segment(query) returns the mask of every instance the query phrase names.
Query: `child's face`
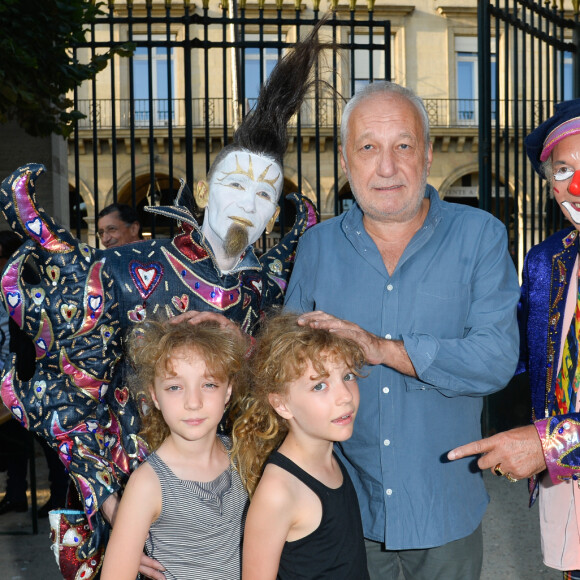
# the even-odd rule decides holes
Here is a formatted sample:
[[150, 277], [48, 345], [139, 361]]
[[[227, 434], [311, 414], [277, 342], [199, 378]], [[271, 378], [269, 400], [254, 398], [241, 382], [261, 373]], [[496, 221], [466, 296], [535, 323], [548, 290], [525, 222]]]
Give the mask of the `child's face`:
[[209, 437], [215, 437], [217, 427], [223, 415], [225, 407], [231, 396], [232, 386], [220, 379], [214, 377], [199, 353], [191, 349], [178, 349], [172, 353], [170, 363], [173, 372], [169, 372], [164, 368], [155, 376], [154, 387], [151, 394], [156, 407], [160, 410], [172, 434], [187, 441], [195, 441]]
[[342, 441], [351, 437], [354, 425], [354, 420], [359, 404], [359, 393], [356, 375], [352, 373], [345, 361], [337, 358], [329, 358], [324, 365], [328, 375], [320, 376], [310, 361], [302, 376], [288, 384], [285, 396], [270, 395], [270, 401], [276, 411], [289, 422], [290, 430], [296, 434], [301, 433], [311, 438], [329, 441]]

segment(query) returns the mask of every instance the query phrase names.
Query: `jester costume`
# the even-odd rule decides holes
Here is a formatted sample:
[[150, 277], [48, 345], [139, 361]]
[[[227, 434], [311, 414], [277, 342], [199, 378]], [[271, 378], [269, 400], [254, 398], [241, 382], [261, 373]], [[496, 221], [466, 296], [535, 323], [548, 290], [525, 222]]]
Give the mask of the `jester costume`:
[[[580, 414], [566, 402], [564, 393], [559, 394], [560, 370], [563, 362], [559, 360], [561, 349], [568, 333], [568, 328], [564, 328], [564, 312], [568, 295], [574, 276], [579, 275], [574, 267], [579, 248], [579, 231], [569, 228], [554, 234], [528, 252], [524, 265], [522, 292], [518, 311], [521, 333], [521, 351], [519, 371], [529, 371], [532, 399], [532, 417], [541, 440], [547, 467], [551, 479], [555, 483], [580, 477]], [[532, 482], [533, 500], [537, 494], [537, 483], [535, 478]]]
[[[318, 220], [312, 202], [295, 194], [291, 196], [298, 212], [294, 227], [279, 243], [258, 260], [249, 246], [235, 268], [229, 273], [221, 274], [192, 214], [193, 199], [186, 187], [181, 189], [174, 206], [148, 208], [176, 220], [179, 229], [173, 239], [144, 241], [100, 251], [78, 241], [44, 212], [35, 200], [35, 182], [44, 169], [41, 165], [30, 164], [17, 170], [1, 184], [0, 205], [8, 224], [26, 241], [8, 263], [1, 281], [2, 295], [10, 316], [35, 344], [37, 369], [29, 382], [20, 381], [15, 370], [15, 358], [5, 368], [1, 381], [1, 397], [16, 419], [26, 428], [45, 438], [58, 452], [76, 486], [83, 503], [84, 513], [64, 514], [55, 539], [66, 551], [58, 555], [63, 577], [91, 578], [99, 567], [109, 529], [98, 509], [105, 500], [120, 489], [130, 474], [147, 455], [146, 443], [139, 438], [139, 405], [130, 396], [123, 379], [123, 336], [130, 325], [160, 312], [169, 317], [190, 310], [216, 311], [237, 322], [251, 335], [267, 308], [282, 302], [299, 236]], [[36, 270], [37, 280], [22, 277], [23, 266]]]

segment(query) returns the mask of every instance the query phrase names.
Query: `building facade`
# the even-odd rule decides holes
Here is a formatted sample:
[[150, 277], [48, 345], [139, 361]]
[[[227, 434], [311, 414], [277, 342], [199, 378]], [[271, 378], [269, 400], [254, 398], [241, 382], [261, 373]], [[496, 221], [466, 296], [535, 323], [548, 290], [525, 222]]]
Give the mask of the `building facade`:
[[[434, 155], [429, 181], [445, 199], [479, 205], [479, 128], [478, 19], [477, 0], [419, 0], [411, 5], [401, 0], [282, 2], [264, 2], [203, 0], [201, 4], [185, 1], [118, 0], [109, 2], [101, 21], [91, 29], [90, 44], [77, 50], [78, 59], [113, 43], [133, 43], [133, 57], [118, 57], [91, 83], [86, 83], [74, 94], [75, 106], [86, 115], [68, 142], [71, 226], [83, 238], [96, 245], [94, 215], [113, 200], [137, 206], [171, 203], [182, 177], [191, 187], [204, 176], [215, 155], [231, 136], [242, 115], [251, 108], [261, 84], [285, 49], [310, 30], [314, 22], [328, 12], [332, 15], [320, 36], [341, 48], [336, 54], [327, 50], [317, 69], [317, 78], [329, 83], [331, 90], [321, 89], [308, 98], [291, 130], [291, 143], [285, 159], [285, 192], [300, 191], [317, 202], [323, 220], [345, 210], [352, 201], [351, 191], [339, 165], [340, 120], [343, 103], [362, 85], [377, 79], [389, 79], [413, 89], [423, 98], [429, 114]], [[507, 118], [507, 137], [502, 140], [494, 175], [496, 191], [490, 209], [510, 227], [522, 210], [518, 182], [534, 178], [514, 174], [513, 141], [524, 138], [512, 132], [516, 117]], [[503, 54], [514, 32], [498, 26], [489, 33], [491, 76], [504, 74]], [[493, 83], [491, 121], [498, 124], [504, 110], [494, 105], [500, 98], [518, 108], [518, 97], [498, 83]], [[571, 57], [564, 53], [560, 60], [562, 94], [548, 96], [551, 101], [572, 97]], [[154, 236], [171, 235], [171, 225], [144, 213], [145, 231]], [[541, 121], [542, 111], [530, 110], [524, 125], [530, 127]], [[292, 208], [282, 213], [279, 231], [292, 222]], [[516, 241], [517, 231], [512, 233], [514, 258], [526, 249]], [[530, 44], [526, 52], [537, 50]]]

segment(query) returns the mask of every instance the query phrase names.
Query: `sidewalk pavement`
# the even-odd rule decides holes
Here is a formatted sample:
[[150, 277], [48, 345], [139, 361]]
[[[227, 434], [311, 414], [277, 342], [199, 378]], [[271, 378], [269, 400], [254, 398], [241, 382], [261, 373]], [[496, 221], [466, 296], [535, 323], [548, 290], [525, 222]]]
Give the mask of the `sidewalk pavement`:
[[[527, 509], [527, 485], [524, 480], [513, 484], [502, 478], [498, 478], [485, 471], [484, 478], [491, 500], [483, 524], [484, 548], [484, 560], [481, 580], [561, 580], [562, 574], [543, 565], [541, 557], [537, 506]], [[28, 513], [11, 513], [0, 516], [0, 579], [5, 580], [60, 580], [61, 576], [50, 548], [48, 519], [39, 519], [39, 535], [31, 535], [32, 525], [30, 509]], [[38, 506], [42, 506], [49, 496], [46, 465], [42, 451], [38, 449], [36, 461], [38, 488]], [[0, 473], [0, 491], [5, 487], [5, 473]]]

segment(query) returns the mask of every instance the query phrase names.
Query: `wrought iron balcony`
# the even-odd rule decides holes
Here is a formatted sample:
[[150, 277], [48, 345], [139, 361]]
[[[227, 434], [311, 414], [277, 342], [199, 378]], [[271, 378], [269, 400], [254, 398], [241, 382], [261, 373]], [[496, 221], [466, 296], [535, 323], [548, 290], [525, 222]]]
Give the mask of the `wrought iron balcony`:
[[[114, 126], [118, 129], [128, 129], [133, 121], [134, 128], [163, 128], [170, 124], [175, 128], [182, 128], [186, 126], [186, 99], [137, 99], [132, 102], [128, 99], [100, 99], [95, 101], [87, 100], [78, 100], [78, 109], [87, 117], [80, 120], [78, 125], [80, 130], [110, 129]], [[474, 99], [455, 99], [423, 98], [428, 113], [431, 128], [477, 128], [479, 121], [479, 102]], [[514, 127], [517, 112], [518, 125], [529, 127], [536, 126], [551, 113], [553, 103], [546, 101], [525, 102], [521, 101], [499, 102], [499, 108], [494, 100], [492, 106], [492, 123], [500, 119], [503, 126]], [[224, 99], [218, 97], [209, 99], [197, 98], [191, 100], [191, 123], [193, 129], [222, 128], [226, 119], [229, 126], [233, 125], [234, 112], [232, 99]], [[329, 98], [321, 98], [318, 102], [318, 120], [315, 114], [314, 99], [307, 99], [301, 110], [301, 128], [316, 127], [329, 129], [333, 128], [335, 115], [337, 125], [340, 125], [343, 103]], [[249, 99], [246, 104], [246, 111], [250, 109], [254, 102]], [[295, 118], [290, 125], [296, 125]]]

